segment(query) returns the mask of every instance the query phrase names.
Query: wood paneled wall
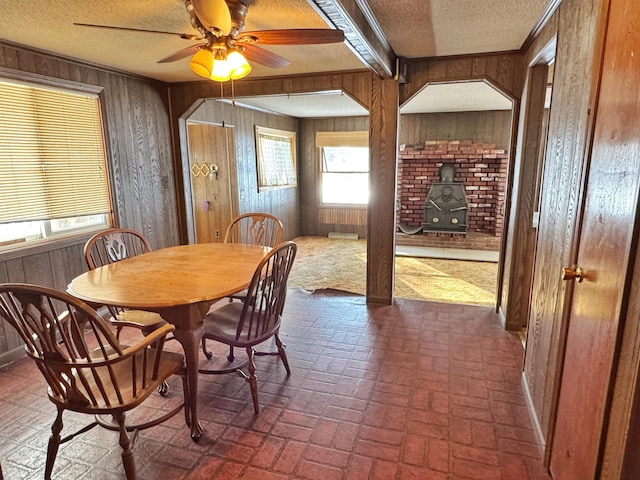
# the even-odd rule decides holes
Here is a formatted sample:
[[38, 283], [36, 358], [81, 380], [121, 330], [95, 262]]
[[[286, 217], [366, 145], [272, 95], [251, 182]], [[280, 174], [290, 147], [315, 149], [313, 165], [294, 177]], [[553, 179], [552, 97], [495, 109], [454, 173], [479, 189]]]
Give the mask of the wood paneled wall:
[[[369, 117], [344, 117], [342, 118], [301, 119], [299, 142], [300, 146], [301, 224], [301, 235], [309, 235], [326, 236], [329, 232], [356, 233], [362, 238], [367, 238], [366, 209], [321, 208], [319, 202], [319, 165], [318, 150], [315, 146], [315, 132], [320, 131], [348, 131], [369, 129]], [[447, 139], [483, 140], [483, 142], [495, 144], [497, 148], [507, 148], [510, 139], [511, 111], [490, 111], [488, 112], [460, 112], [401, 115], [399, 143], [409, 145], [423, 145], [426, 140]]]
[[406, 145], [423, 146], [426, 140], [470, 140], [476, 142], [495, 144], [497, 149], [505, 149], [509, 146], [511, 126], [511, 110], [502, 110], [500, 111], [458, 112], [415, 114], [403, 114], [400, 118], [400, 134], [399, 141], [400, 145]]
[[[367, 263], [367, 302], [390, 304], [393, 300], [393, 288], [394, 268], [396, 164], [397, 164], [399, 116], [398, 101], [398, 85], [396, 81], [377, 79], [370, 71], [317, 75], [238, 82], [235, 89], [236, 97], [266, 94], [317, 92], [331, 90], [343, 90], [370, 111], [369, 135], [370, 140], [372, 200], [368, 210], [368, 257], [377, 261]], [[176, 173], [181, 165], [180, 152], [180, 139], [178, 135], [179, 119], [199, 98], [217, 98], [221, 95], [220, 86], [211, 82], [201, 82], [195, 84], [171, 85], [169, 95], [171, 104], [174, 150], [176, 154]], [[184, 225], [184, 204], [179, 209], [183, 216], [181, 222], [186, 238], [186, 229]], [[370, 218], [376, 219], [375, 229], [371, 225]], [[225, 91], [225, 97], [231, 93]], [[178, 185], [183, 182], [179, 178]]]
[[373, 303], [390, 304], [393, 299], [395, 271], [395, 229], [397, 186], [397, 163], [399, 151], [398, 139], [399, 125], [399, 93], [398, 84], [393, 80], [376, 78], [372, 80], [370, 115], [370, 133], [369, 144], [372, 161], [370, 167], [370, 195], [368, 212], [367, 273], [366, 295], [368, 301]]
[[552, 431], [559, 384], [559, 373], [566, 329], [565, 314], [566, 301], [570, 284], [560, 281], [560, 268], [572, 265], [575, 257], [574, 235], [577, 227], [584, 170], [584, 160], [588, 147], [601, 52], [600, 23], [604, 18], [602, 12], [603, 0], [564, 0], [552, 18], [527, 53], [528, 60], [534, 59], [551, 38], [557, 35], [558, 39], [546, 158], [542, 183], [540, 216], [527, 337], [524, 377], [543, 437], [547, 439]]
[[[170, 138], [169, 117], [163, 101], [162, 88], [146, 80], [84, 65], [80, 63], [32, 51], [0, 42], [0, 67], [11, 71], [40, 75], [47, 79], [57, 79], [102, 87], [102, 107], [106, 115], [107, 149], [116, 220], [120, 226], [133, 228], [145, 233], [154, 249], [179, 244], [177, 211]], [[0, 282], [28, 282], [64, 290], [73, 277], [86, 270], [81, 248], [88, 237], [86, 235], [22, 250], [0, 254]], [[21, 354], [17, 336], [0, 321], [0, 365], [12, 355]]]
[[516, 99], [520, 98], [523, 77], [522, 56], [519, 52], [504, 52], [506, 53], [418, 59], [411, 59], [407, 61], [407, 68], [406, 83], [400, 85], [400, 105], [404, 105], [409, 100], [429, 83], [444, 83], [475, 80], [484, 80], [511, 98]]
[[[232, 190], [236, 192], [238, 197], [239, 214], [254, 211], [269, 213], [279, 218], [284, 225], [283, 240], [291, 240], [300, 234], [300, 222], [298, 205], [299, 187], [270, 190], [258, 191], [255, 132], [255, 126], [260, 126], [294, 132], [298, 132], [298, 118], [272, 114], [261, 111], [235, 106], [211, 99], [205, 101], [189, 116], [189, 120], [221, 125], [233, 126], [236, 147], [237, 185]], [[302, 162], [299, 157], [296, 162]]]
[[300, 119], [299, 152], [300, 183], [301, 191], [300, 201], [301, 219], [301, 234], [311, 236], [327, 236], [328, 232], [357, 233], [362, 238], [367, 238], [366, 208], [361, 209], [353, 208], [346, 209], [336, 208], [321, 208], [319, 187], [320, 173], [320, 160], [315, 138], [318, 131], [369, 131], [369, 117], [342, 117], [340, 118]]
[[[366, 70], [358, 72], [349, 72], [333, 75], [315, 75], [268, 79], [247, 79], [234, 85], [234, 92], [235, 97], [289, 93], [289, 94], [335, 90], [342, 90], [367, 108], [370, 102], [372, 74]], [[180, 137], [178, 133], [179, 119], [192, 108], [195, 103], [204, 99], [231, 98], [232, 93], [229, 85], [225, 84], [221, 93], [220, 84], [212, 82], [193, 82], [186, 84], [174, 84], [169, 87], [170, 106], [172, 114], [173, 140], [176, 168], [176, 184], [178, 188], [178, 198], [182, 241], [187, 242], [187, 232], [184, 199], [184, 195], [181, 191], [183, 183], [180, 167], [182, 163], [181, 156]], [[239, 149], [237, 158], [248, 158]], [[299, 153], [299, 163], [304, 161], [304, 155]], [[302, 219], [306, 212], [301, 211]], [[305, 189], [300, 189], [303, 196]], [[300, 182], [304, 181], [301, 174]], [[242, 197], [240, 201], [241, 206], [243, 201]], [[237, 137], [238, 142], [242, 141]]]

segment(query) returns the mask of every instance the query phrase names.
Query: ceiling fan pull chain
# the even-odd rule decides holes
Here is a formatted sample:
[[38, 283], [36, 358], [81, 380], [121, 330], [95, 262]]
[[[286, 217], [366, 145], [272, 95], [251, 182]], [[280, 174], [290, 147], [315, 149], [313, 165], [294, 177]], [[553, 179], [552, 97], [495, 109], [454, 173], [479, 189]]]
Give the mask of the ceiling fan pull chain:
[[235, 106], [235, 96], [234, 85], [234, 81], [232, 77], [231, 82], [231, 103], [234, 108]]

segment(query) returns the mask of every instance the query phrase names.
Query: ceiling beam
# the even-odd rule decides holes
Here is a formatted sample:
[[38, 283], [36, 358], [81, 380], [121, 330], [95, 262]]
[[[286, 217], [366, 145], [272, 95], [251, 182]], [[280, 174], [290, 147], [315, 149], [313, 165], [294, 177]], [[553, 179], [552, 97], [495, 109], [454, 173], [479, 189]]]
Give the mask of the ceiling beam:
[[397, 77], [397, 59], [373, 13], [366, 0], [307, 0], [328, 23], [344, 31], [346, 43], [361, 61], [382, 78], [392, 78]]

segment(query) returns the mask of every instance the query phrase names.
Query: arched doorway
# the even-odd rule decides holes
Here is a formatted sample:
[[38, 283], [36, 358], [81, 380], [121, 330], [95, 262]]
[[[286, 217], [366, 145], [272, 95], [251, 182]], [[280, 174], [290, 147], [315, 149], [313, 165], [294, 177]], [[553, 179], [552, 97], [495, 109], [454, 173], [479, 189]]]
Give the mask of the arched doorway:
[[[501, 241], [504, 228], [507, 177], [513, 116], [513, 102], [486, 81], [428, 84], [401, 107], [396, 234], [396, 269], [395, 296], [401, 298], [425, 299], [455, 303], [466, 303], [495, 306], [496, 302]], [[431, 199], [440, 190], [453, 188], [458, 193], [448, 197], [447, 203], [439, 205]], [[453, 178], [439, 178], [443, 164], [454, 172]]]

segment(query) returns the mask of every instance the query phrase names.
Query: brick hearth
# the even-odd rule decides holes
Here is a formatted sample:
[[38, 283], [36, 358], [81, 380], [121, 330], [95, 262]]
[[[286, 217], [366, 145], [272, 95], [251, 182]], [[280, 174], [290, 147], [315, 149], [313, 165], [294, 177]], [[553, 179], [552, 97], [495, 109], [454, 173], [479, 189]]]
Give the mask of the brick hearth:
[[436, 233], [418, 234], [411, 235], [398, 232], [396, 234], [396, 245], [423, 247], [452, 248], [493, 251], [500, 251], [500, 237], [492, 235], [475, 232], [470, 232], [465, 235], [459, 234]]

